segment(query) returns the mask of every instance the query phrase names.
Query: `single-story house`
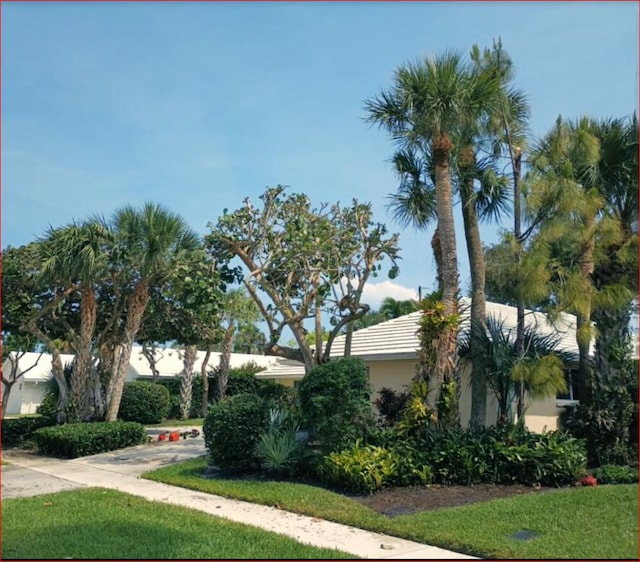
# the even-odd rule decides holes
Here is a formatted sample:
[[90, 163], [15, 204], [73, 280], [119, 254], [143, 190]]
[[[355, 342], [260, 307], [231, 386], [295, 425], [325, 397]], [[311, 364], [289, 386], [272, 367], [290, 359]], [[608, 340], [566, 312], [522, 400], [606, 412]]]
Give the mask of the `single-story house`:
[[[372, 399], [377, 398], [377, 392], [386, 387], [400, 392], [406, 389], [414, 376], [418, 360], [419, 339], [417, 333], [422, 312], [416, 312], [353, 332], [351, 355], [362, 358], [367, 366], [373, 391]], [[534, 401], [526, 411], [525, 422], [531, 431], [557, 430], [559, 417], [565, 406], [575, 403], [571, 389], [568, 396]], [[563, 313], [553, 325], [542, 312], [525, 311], [526, 326], [534, 326], [542, 334], [554, 333], [558, 336], [560, 349], [578, 354], [575, 336], [576, 322], [575, 316]], [[259, 373], [255, 377], [275, 381], [288, 386], [294, 386], [304, 375], [304, 364], [294, 361], [283, 361]], [[511, 330], [514, 337], [517, 323], [516, 307], [487, 302], [487, 313], [503, 321], [505, 330]], [[462, 425], [468, 425], [471, 407], [470, 371], [468, 367], [462, 371], [459, 407]], [[497, 402], [490, 391], [487, 398], [487, 424], [495, 423], [498, 412]], [[461, 332], [468, 328], [470, 299], [462, 298], [461, 303]], [[336, 358], [344, 355], [345, 336], [339, 336], [333, 343], [330, 356]]]
[[[52, 365], [51, 355], [47, 353], [30, 352], [23, 355], [18, 361], [18, 375], [22, 374], [12, 388], [7, 408], [6, 415], [34, 414], [47, 392], [47, 383], [52, 377], [51, 369]], [[183, 364], [180, 350], [172, 349], [162, 349], [156, 353], [156, 364], [160, 378], [171, 378], [180, 374], [183, 369]], [[142, 353], [142, 347], [134, 346], [127, 375], [127, 381], [152, 379], [153, 375], [149, 362]], [[230, 360], [230, 367], [235, 368], [251, 362], [265, 368], [274, 367], [284, 359], [269, 356], [232, 353]], [[208, 362], [208, 370], [212, 370], [218, 366], [220, 361], [220, 353], [212, 352]], [[195, 362], [194, 369], [199, 372], [205, 356], [205, 351], [199, 351]], [[67, 364], [73, 361], [74, 356], [70, 354], [62, 354], [62, 364]], [[10, 360], [6, 359], [2, 367], [4, 373], [10, 372], [11, 366]]]

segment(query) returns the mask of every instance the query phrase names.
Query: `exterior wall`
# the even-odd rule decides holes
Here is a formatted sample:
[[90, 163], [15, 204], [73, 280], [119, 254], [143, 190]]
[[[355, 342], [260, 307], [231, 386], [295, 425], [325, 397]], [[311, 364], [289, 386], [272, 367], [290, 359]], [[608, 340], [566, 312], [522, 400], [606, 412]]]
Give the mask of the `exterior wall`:
[[[22, 388], [24, 384], [23, 381], [18, 380], [12, 387], [5, 415], [17, 415], [21, 413], [22, 397]], [[2, 386], [4, 392], [4, 383]]]
[[38, 406], [41, 404], [47, 392], [47, 384], [44, 382], [30, 382], [28, 381], [23, 384], [22, 397], [21, 414], [36, 414]]

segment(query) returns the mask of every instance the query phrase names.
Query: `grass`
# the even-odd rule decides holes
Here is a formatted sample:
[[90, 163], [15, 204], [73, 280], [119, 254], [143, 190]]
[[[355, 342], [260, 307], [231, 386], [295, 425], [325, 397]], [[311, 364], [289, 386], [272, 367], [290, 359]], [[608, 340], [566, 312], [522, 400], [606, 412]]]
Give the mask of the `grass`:
[[95, 488], [69, 491], [29, 498], [7, 499], [2, 501], [2, 559], [51, 559], [72, 558], [95, 559], [250, 559], [269, 557], [285, 559], [351, 557], [336, 550], [318, 548], [298, 543], [292, 539], [245, 525], [227, 521], [190, 509], [154, 502], [116, 491]]
[[145, 424], [145, 427], [151, 428], [160, 427], [197, 427], [202, 426], [204, 422], [204, 418], [194, 418], [192, 419], [183, 420], [181, 419], [169, 419], [157, 424]]
[[[201, 474], [207, 463], [206, 459], [196, 459], [166, 467], [144, 474], [145, 478], [196, 490], [266, 505], [278, 505], [285, 510], [312, 516], [487, 558], [611, 558], [638, 559], [638, 485], [600, 486], [596, 488], [574, 488], [533, 495], [511, 497], [472, 505], [391, 518], [382, 515], [345, 496], [317, 487], [297, 483], [242, 479], [206, 479]], [[528, 541], [515, 540], [509, 536], [523, 530], [532, 531], [540, 535]]]

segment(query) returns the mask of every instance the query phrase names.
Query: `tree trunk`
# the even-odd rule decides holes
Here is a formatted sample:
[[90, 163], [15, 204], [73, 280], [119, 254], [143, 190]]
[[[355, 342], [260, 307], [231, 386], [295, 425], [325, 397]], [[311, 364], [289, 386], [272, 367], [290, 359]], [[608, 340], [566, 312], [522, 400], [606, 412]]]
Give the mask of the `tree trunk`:
[[437, 290], [442, 293], [443, 289], [442, 277], [443, 263], [442, 249], [440, 239], [440, 234], [439, 229], [437, 226], [431, 239], [431, 245], [434, 255], [434, 259], [436, 266], [436, 272]]
[[181, 416], [183, 420], [189, 419], [190, 415], [192, 396], [194, 369], [195, 363], [197, 356], [197, 346], [193, 345], [185, 346], [183, 362], [183, 371], [180, 376], [181, 380], [180, 391], [180, 402]]
[[146, 280], [142, 280], [135, 288], [130, 301], [126, 317], [124, 333], [122, 341], [115, 347], [114, 362], [107, 388], [106, 421], [116, 421], [128, 369], [130, 362], [133, 344], [140, 328], [148, 301], [148, 289]]
[[91, 387], [92, 379], [91, 375], [93, 368], [93, 352], [92, 348], [97, 316], [97, 304], [94, 292], [91, 288], [82, 288], [81, 293], [81, 304], [80, 312], [81, 320], [78, 338], [75, 343], [75, 358], [73, 374], [71, 381], [71, 396], [76, 408], [76, 416], [79, 421], [88, 421], [92, 414], [91, 396], [93, 392]]
[[4, 379], [4, 376], [3, 378], [2, 407], [2, 419], [4, 419], [6, 415], [7, 407], [11, 392], [12, 388], [16, 381], [15, 380], [11, 382]]
[[209, 360], [211, 356], [212, 350], [212, 346], [213, 345], [209, 344], [206, 349], [205, 355], [201, 367], [202, 388], [201, 403], [201, 409], [202, 417], [206, 417], [209, 403], [208, 399], [209, 389], [209, 381], [207, 368]]
[[[521, 285], [522, 243], [523, 245], [521, 225], [521, 190], [520, 186], [521, 174], [521, 165], [522, 153], [519, 147], [515, 147], [512, 154], [514, 201], [514, 236], [516, 244], [516, 254], [515, 258], [517, 275], [516, 282], [518, 284], [516, 308], [517, 317], [516, 334], [516, 350], [519, 361], [524, 357], [524, 337], [525, 323], [524, 302], [522, 294], [519, 288]], [[524, 384], [521, 380], [518, 385], [517, 402], [517, 415], [518, 421], [521, 421], [524, 414]]]
[[478, 339], [478, 328], [486, 333], [486, 310], [484, 254], [481, 241], [477, 215], [473, 198], [474, 182], [472, 167], [475, 162], [475, 156], [471, 150], [471, 154], [467, 154], [468, 162], [463, 163], [463, 178], [460, 189], [466, 243], [470, 267], [472, 297], [470, 315], [470, 344], [472, 360], [471, 365], [471, 408], [470, 423], [474, 425], [486, 425], [486, 412], [487, 390], [484, 370], [479, 352], [481, 345]]
[[[449, 162], [452, 145], [447, 136], [442, 136], [434, 142], [433, 150], [436, 180], [435, 186], [439, 236], [442, 252], [442, 299], [445, 315], [449, 316], [457, 313], [458, 277], [457, 258]], [[436, 365], [433, 373], [430, 377], [427, 404], [437, 416], [437, 409], [443, 381], [447, 378], [452, 378], [455, 367], [457, 348], [457, 326], [451, 326], [443, 330], [436, 342]]]
[[235, 323], [230, 321], [229, 326], [225, 332], [223, 340], [217, 379], [217, 387], [219, 401], [220, 400], [224, 399], [226, 392], [230, 367], [230, 359], [233, 347], [233, 342], [235, 334]]

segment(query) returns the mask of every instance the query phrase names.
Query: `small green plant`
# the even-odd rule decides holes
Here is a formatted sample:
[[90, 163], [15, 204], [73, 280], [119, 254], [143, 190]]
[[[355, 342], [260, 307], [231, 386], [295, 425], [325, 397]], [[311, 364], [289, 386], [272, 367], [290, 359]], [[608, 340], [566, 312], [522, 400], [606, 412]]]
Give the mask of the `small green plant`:
[[252, 472], [258, 470], [260, 465], [260, 459], [256, 452], [257, 445], [267, 426], [267, 418], [263, 403], [256, 394], [239, 394], [230, 398], [220, 401], [209, 409], [203, 425], [205, 444], [209, 451], [211, 462], [226, 472], [237, 473]]
[[604, 465], [604, 466], [594, 469], [593, 474], [599, 484], [637, 484], [639, 477], [638, 468], [634, 467], [615, 465]]
[[64, 458], [73, 458], [105, 452], [148, 442], [148, 436], [143, 425], [133, 422], [99, 422], [97, 423], [76, 423], [38, 429], [34, 434], [34, 438], [41, 453]]
[[303, 457], [306, 443], [297, 437], [298, 425], [289, 411], [283, 408], [272, 408], [269, 412], [269, 424], [266, 432], [262, 434], [256, 448], [256, 452], [259, 458], [262, 469], [271, 474], [279, 477], [286, 476], [291, 476], [295, 474]]
[[122, 420], [148, 424], [158, 423], [168, 415], [170, 406], [170, 394], [166, 387], [162, 385], [146, 382], [137, 381], [125, 383], [119, 410], [119, 416]]

